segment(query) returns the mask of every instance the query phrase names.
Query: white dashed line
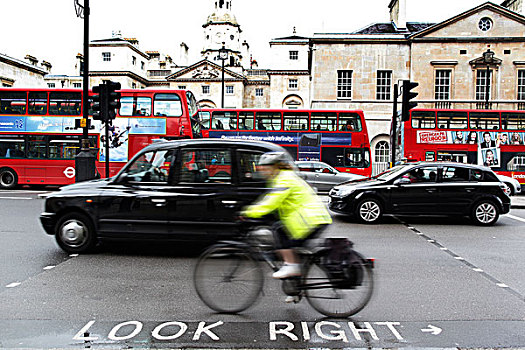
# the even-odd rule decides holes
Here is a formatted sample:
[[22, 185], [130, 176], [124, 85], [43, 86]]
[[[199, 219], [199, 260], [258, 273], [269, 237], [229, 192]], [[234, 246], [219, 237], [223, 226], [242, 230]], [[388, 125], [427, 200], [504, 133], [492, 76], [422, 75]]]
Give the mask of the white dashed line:
[[464, 258], [457, 256], [453, 258], [457, 259], [455, 260], [464, 260]]
[[518, 221], [525, 222], [525, 219], [520, 217], [515, 216], [510, 214], [506, 214], [505, 216]]
[[478, 272], [483, 272], [483, 269], [477, 268], [473, 268], [473, 271]]
[[42, 269], [46, 270], [49, 270], [54, 268], [56, 266], [51, 265], [49, 266], [47, 266]]
[[508, 288], [509, 286], [503, 283], [497, 283], [496, 285], [502, 288]]
[[22, 283], [20, 282], [14, 282], [12, 283], [11, 283], [7, 285], [6, 284], [6, 288], [11, 288], [19, 286]]
[[76, 257], [80, 254], [71, 254], [68, 256], [72, 257]]
[[29, 197], [0, 197], [0, 199], [18, 200], [30, 200], [34, 198]]
[[440, 247], [440, 251], [441, 250], [445, 251], [449, 249], [445, 247]]

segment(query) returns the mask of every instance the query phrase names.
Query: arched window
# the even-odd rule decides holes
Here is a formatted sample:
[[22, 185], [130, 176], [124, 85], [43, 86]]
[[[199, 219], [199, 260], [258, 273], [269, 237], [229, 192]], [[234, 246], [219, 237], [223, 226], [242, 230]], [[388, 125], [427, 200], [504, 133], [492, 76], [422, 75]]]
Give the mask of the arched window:
[[374, 154], [373, 171], [373, 175], [378, 174], [388, 169], [389, 165], [390, 151], [389, 144], [387, 141], [381, 140], [375, 145]]

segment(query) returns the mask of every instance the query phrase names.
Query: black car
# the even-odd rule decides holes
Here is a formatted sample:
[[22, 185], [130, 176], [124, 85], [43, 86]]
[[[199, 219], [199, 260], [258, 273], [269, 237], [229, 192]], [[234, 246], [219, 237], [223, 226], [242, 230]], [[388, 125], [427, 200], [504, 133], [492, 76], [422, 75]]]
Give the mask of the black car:
[[266, 152], [286, 150], [274, 144], [263, 142], [210, 139], [165, 141], [148, 146], [142, 150], [113, 178], [94, 180], [66, 186], [46, 199], [45, 210], [40, 217], [42, 225], [47, 233], [55, 236], [60, 248], [71, 253], [89, 252], [99, 240], [173, 240], [177, 241], [210, 242], [236, 235], [235, 217], [242, 207], [252, 202], [267, 189], [265, 181], [256, 174], [255, 167], [260, 156]]
[[330, 192], [330, 201], [329, 208], [335, 212], [355, 215], [359, 221], [366, 223], [376, 223], [384, 214], [405, 215], [461, 215], [471, 217], [474, 222], [480, 225], [493, 225], [498, 219], [500, 214], [508, 213], [510, 209], [510, 198], [505, 192], [505, 186], [491, 169], [484, 167], [451, 162], [435, 163], [422, 162], [401, 165], [394, 167], [379, 175], [366, 180], [351, 181], [333, 188]]

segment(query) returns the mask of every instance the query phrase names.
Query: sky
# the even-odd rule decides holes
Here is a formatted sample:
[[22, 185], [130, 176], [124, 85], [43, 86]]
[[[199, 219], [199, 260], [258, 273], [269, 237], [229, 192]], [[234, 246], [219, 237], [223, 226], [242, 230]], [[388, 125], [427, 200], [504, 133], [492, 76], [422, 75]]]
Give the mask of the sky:
[[[389, 0], [232, 0], [232, 9], [242, 30], [242, 38], [249, 43], [252, 56], [258, 61], [260, 68], [264, 68], [268, 60], [270, 40], [291, 35], [295, 26], [297, 35], [310, 37], [314, 33], [350, 33], [375, 22], [389, 22], [388, 4]], [[138, 38], [141, 51], [157, 51], [168, 54], [176, 61], [179, 56], [179, 44], [184, 41], [189, 47], [190, 58], [193, 63], [201, 59], [199, 55], [203, 45], [203, 25], [213, 10], [213, 0], [90, 0], [90, 40], [110, 38], [113, 31], [120, 31], [125, 38]], [[1, 0], [0, 5], [1, 18], [0, 23], [0, 53], [22, 60], [27, 53], [53, 64], [52, 74], [72, 74], [76, 53], [83, 53], [83, 20], [76, 17], [73, 0]], [[407, 0], [407, 21], [438, 23], [481, 4], [487, 0]], [[503, 0], [493, 0], [497, 5]]]

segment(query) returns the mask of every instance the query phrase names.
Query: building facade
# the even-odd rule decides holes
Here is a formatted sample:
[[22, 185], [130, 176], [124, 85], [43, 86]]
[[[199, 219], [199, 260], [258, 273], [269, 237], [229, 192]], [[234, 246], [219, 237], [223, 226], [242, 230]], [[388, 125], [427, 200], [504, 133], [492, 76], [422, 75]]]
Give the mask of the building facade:
[[39, 66], [39, 60], [30, 55], [25, 55], [26, 62], [0, 53], [0, 87], [11, 87], [15, 88], [20, 87], [39, 87], [41, 88], [46, 86], [44, 79], [45, 75], [50, 73], [52, 66], [48, 61], [42, 61]]

